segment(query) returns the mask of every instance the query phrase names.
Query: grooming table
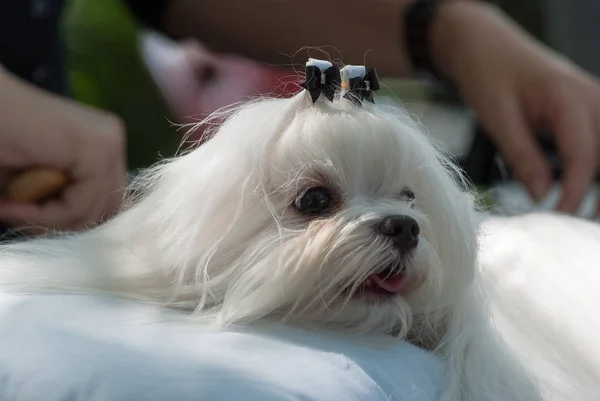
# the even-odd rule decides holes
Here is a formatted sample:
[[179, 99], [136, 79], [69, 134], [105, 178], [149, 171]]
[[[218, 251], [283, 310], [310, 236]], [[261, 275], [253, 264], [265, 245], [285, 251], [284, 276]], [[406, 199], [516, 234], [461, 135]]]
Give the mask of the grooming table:
[[295, 400], [310, 401], [421, 401], [438, 399], [443, 365], [431, 355], [406, 343], [391, 342], [383, 337], [368, 338], [366, 344], [270, 323], [254, 328], [224, 332], [210, 332], [189, 318], [175, 312], [147, 305], [98, 296], [28, 295], [5, 295], [0, 297], [0, 401], [72, 401], [76, 400], [97, 401], [255, 401]]

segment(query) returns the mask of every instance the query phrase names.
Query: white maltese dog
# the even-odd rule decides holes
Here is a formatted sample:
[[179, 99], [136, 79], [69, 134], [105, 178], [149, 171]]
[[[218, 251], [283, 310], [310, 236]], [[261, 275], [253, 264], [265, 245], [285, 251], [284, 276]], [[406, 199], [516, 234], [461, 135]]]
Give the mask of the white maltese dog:
[[262, 99], [216, 113], [203, 124], [213, 128], [212, 138], [194, 150], [151, 169], [134, 186], [131, 204], [116, 218], [88, 232], [6, 245], [0, 251], [0, 284], [7, 291], [103, 292], [154, 302], [189, 310], [219, 328], [269, 318], [307, 327], [353, 333], [383, 332], [404, 339], [432, 352], [448, 363], [443, 401], [532, 401], [545, 399], [538, 381], [494, 327], [478, 267], [478, 215], [459, 171], [400, 109], [382, 107], [369, 102], [378, 85], [374, 71], [348, 65], [341, 71], [327, 62], [309, 60], [305, 90], [288, 99]]

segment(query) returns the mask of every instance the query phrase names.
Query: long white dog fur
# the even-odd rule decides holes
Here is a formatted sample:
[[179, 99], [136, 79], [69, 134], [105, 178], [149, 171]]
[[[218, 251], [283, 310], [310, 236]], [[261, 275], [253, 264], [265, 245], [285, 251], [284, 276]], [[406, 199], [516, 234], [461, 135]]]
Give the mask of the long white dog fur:
[[[532, 274], [519, 296], [498, 296], [508, 284], [501, 280], [489, 285], [490, 277], [503, 274], [503, 265], [482, 274], [478, 266], [479, 217], [472, 196], [456, 168], [402, 110], [365, 103], [361, 107], [343, 99], [312, 102], [305, 90], [288, 99], [261, 99], [218, 112], [203, 123], [214, 130], [210, 140], [193, 150], [150, 169], [135, 183], [129, 204], [115, 219], [84, 233], [14, 243], [0, 247], [0, 286], [6, 291], [102, 292], [186, 309], [216, 327], [253, 322], [265, 317], [307, 327], [323, 328], [352, 333], [383, 332], [398, 336], [435, 353], [448, 364], [443, 401], [526, 401], [567, 399], [552, 392], [553, 375], [536, 373], [542, 363], [521, 356], [518, 342], [531, 344], [532, 354], [541, 361], [549, 350], [563, 351], [572, 356], [567, 374], [596, 378], [570, 354], [576, 349], [585, 352], [597, 342], [582, 339], [578, 345], [561, 340], [561, 329], [556, 337], [528, 334], [543, 319], [532, 312], [516, 311], [528, 303], [528, 290], [533, 287], [538, 273]], [[405, 263], [404, 292], [374, 299], [352, 296], [369, 276], [398, 261], [398, 251], [372, 228], [389, 215], [409, 216], [420, 225], [419, 243]], [[331, 193], [332, 205], [327, 214], [307, 215], [297, 211], [298, 200], [309, 188], [324, 187]], [[572, 306], [555, 299], [566, 329], [593, 324], [574, 320], [569, 314], [573, 308], [593, 308], [593, 304]], [[498, 328], [493, 313], [510, 321]], [[562, 272], [550, 271], [568, 276], [569, 265]]]
[[491, 218], [484, 223], [480, 237], [480, 263], [496, 328], [514, 353], [535, 374], [538, 381], [543, 384], [544, 399], [556, 401], [571, 400], [600, 400], [600, 315], [598, 311], [600, 292], [600, 225], [583, 219], [545, 213], [536, 213], [512, 218]]

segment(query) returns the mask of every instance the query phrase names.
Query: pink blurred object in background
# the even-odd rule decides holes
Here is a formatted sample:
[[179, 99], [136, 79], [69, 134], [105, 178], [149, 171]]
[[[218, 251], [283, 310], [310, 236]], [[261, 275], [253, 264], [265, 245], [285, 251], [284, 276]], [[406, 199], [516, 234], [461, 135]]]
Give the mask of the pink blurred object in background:
[[[194, 40], [178, 42], [157, 33], [151, 31], [140, 34], [140, 51], [144, 62], [178, 124], [199, 121], [220, 108], [245, 99], [267, 94], [278, 96], [288, 96], [298, 91], [298, 78], [293, 70], [266, 66], [252, 60], [233, 55], [212, 53], [200, 43]], [[203, 132], [195, 132], [189, 140], [199, 140]]]

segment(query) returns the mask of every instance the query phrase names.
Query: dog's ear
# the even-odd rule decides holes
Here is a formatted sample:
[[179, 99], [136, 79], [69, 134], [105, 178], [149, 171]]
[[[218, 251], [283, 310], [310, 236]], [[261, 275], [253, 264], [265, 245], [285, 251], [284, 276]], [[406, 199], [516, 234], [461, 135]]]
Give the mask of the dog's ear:
[[263, 188], [266, 174], [269, 170], [269, 156], [274, 144], [279, 138], [290, 118], [290, 113], [295, 113], [299, 104], [305, 102], [305, 96], [294, 99], [266, 99], [235, 106], [215, 115], [203, 123], [215, 132], [210, 139], [194, 149], [149, 171], [143, 185], [150, 189], [132, 209], [138, 221], [130, 223], [152, 246], [152, 257], [160, 260], [151, 262], [177, 269], [185, 267], [194, 269], [198, 260], [214, 252], [217, 246], [222, 246], [225, 237], [239, 239], [241, 235], [261, 224], [256, 219], [263, 218], [264, 208], [257, 207], [265, 192]]

